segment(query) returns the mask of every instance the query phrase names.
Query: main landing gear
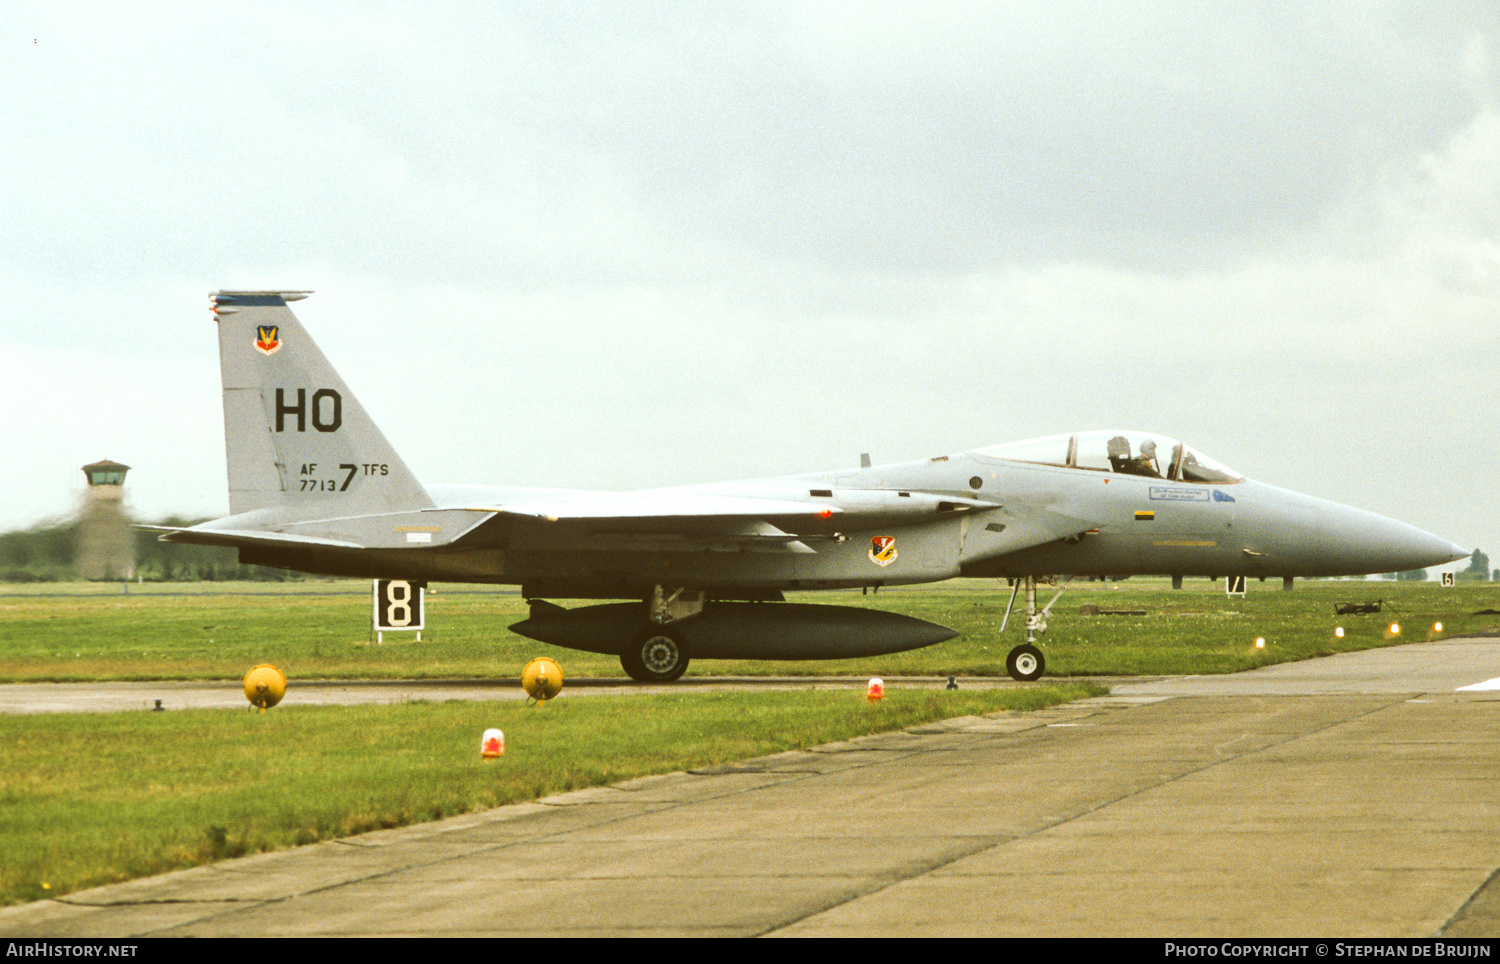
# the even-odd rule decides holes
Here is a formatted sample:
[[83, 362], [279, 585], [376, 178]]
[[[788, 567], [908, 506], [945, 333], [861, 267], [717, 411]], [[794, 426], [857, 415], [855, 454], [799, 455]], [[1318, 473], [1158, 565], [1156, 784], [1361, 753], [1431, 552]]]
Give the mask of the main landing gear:
[[621, 655], [622, 666], [628, 675], [639, 682], [658, 683], [675, 681], [685, 674], [689, 663], [689, 650], [681, 634], [670, 625], [702, 612], [707, 594], [700, 590], [669, 590], [659, 584], [654, 590], [652, 598], [646, 601], [649, 621], [643, 630]]
[[1047, 627], [1046, 617], [1073, 578], [1069, 576], [1052, 599], [1039, 613], [1036, 608], [1036, 576], [1029, 575], [1015, 581], [1013, 590], [1001, 628], [1002, 634], [1007, 625], [1019, 591], [1024, 581], [1026, 592], [1025, 601], [1027, 642], [1012, 649], [1008, 655], [1006, 663], [1007, 672], [1014, 679], [1020, 681], [1033, 681], [1041, 677], [1045, 670], [1045, 658], [1036, 645], [1037, 637], [1044, 633]]
[[676, 631], [667, 627], [652, 627], [645, 629], [621, 656], [622, 666], [631, 678], [641, 682], [658, 683], [676, 681], [686, 672], [689, 662], [689, 654], [685, 643]]

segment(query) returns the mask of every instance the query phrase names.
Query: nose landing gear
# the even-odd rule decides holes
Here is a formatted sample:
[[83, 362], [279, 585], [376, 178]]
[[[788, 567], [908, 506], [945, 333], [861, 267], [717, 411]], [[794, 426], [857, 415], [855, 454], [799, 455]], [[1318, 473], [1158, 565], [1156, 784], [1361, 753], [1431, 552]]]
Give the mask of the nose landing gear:
[[1038, 648], [1029, 644], [1023, 644], [1012, 649], [1007, 658], [1007, 672], [1014, 679], [1021, 681], [1034, 681], [1042, 675], [1045, 669], [1045, 658]]
[[1037, 638], [1047, 630], [1046, 617], [1074, 577], [1069, 576], [1049, 603], [1039, 613], [1036, 607], [1036, 576], [1029, 575], [1016, 580], [1001, 628], [1001, 633], [1005, 631], [1019, 591], [1024, 581], [1026, 592], [1025, 598], [1027, 642], [1012, 649], [1008, 655], [1006, 665], [1008, 674], [1014, 679], [1020, 681], [1034, 681], [1043, 675], [1045, 668], [1045, 658], [1036, 645]]

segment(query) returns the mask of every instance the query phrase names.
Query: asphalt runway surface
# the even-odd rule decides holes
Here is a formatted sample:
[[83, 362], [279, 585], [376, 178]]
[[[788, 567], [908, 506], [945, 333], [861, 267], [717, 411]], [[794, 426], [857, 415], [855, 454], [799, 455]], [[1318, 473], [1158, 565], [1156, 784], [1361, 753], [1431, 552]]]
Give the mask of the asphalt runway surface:
[[1228, 676], [1119, 681], [1110, 696], [1037, 712], [961, 719], [703, 770], [642, 779], [441, 821], [232, 861], [0, 910], [0, 936], [39, 937], [382, 935], [815, 936], [1500, 937], [1500, 688], [1500, 639], [1454, 639], [1330, 657]]

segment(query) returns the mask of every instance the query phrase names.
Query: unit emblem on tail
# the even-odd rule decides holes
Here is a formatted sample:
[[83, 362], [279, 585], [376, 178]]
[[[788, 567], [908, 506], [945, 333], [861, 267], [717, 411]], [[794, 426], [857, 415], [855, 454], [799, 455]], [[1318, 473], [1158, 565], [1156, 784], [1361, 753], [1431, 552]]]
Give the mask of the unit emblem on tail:
[[279, 326], [271, 325], [257, 326], [257, 339], [254, 344], [257, 349], [265, 355], [269, 355], [279, 350], [282, 344], [279, 338]]

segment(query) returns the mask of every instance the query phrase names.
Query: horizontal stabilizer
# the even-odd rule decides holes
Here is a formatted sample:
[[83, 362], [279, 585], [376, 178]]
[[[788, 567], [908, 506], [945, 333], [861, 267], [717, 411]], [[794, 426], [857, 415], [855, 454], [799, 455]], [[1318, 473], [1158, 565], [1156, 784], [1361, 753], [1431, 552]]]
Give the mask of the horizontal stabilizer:
[[166, 533], [159, 538], [164, 542], [230, 547], [264, 546], [271, 547], [284, 547], [301, 546], [316, 548], [363, 549], [362, 545], [357, 542], [262, 531], [163, 527], [141, 525], [136, 528]]

